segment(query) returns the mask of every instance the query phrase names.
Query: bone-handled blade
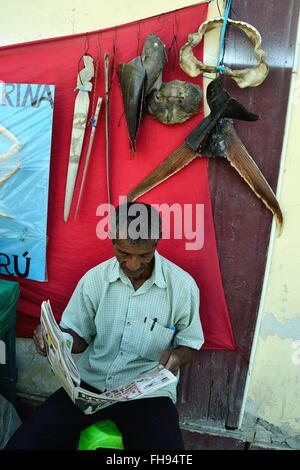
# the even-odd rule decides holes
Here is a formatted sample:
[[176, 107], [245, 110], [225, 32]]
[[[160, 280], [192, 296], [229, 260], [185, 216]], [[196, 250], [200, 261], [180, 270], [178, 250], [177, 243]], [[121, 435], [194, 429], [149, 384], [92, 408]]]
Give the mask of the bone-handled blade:
[[86, 109], [86, 113], [82, 113], [76, 112], [76, 103], [75, 105], [75, 109], [71, 142], [71, 146], [69, 160], [66, 188], [65, 198], [64, 213], [64, 219], [67, 223], [72, 202], [73, 195], [79, 164], [83, 142], [86, 124], [88, 107], [87, 105]]
[[70, 151], [66, 188], [64, 210], [64, 220], [67, 222], [71, 206], [74, 190], [81, 154], [84, 137], [89, 106], [89, 93], [92, 89], [91, 79], [93, 78], [94, 74], [93, 57], [86, 55], [83, 58], [85, 67], [79, 72], [77, 80], [77, 86], [75, 90], [79, 90], [75, 102]]

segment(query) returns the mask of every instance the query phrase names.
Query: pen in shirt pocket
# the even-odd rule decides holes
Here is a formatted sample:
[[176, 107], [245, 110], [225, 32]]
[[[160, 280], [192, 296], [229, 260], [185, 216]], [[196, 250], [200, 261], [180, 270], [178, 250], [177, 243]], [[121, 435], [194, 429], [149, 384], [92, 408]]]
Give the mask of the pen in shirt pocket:
[[157, 320], [159, 319], [155, 318], [154, 317], [152, 325], [150, 329], [150, 331], [152, 331], [154, 327], [156, 322], [157, 322]]
[[174, 342], [175, 335], [176, 333], [176, 326], [174, 325], [170, 328], [173, 332], [173, 336], [171, 342], [171, 346], [173, 346]]

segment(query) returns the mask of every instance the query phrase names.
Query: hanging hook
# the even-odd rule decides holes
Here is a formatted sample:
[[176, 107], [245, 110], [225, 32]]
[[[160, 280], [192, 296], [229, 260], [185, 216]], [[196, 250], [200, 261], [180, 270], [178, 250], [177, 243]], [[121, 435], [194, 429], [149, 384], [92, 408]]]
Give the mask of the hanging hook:
[[138, 57], [139, 54], [140, 40], [141, 21], [141, 19], [138, 24], [137, 40], [137, 49], [136, 53]]
[[84, 55], [88, 55], [89, 45], [89, 39], [87, 31], [85, 37], [84, 49], [85, 53], [84, 51]]
[[116, 66], [115, 59], [117, 47], [116, 46], [117, 34], [117, 30], [118, 28], [116, 24], [114, 31], [114, 36], [112, 50], [112, 55], [111, 68], [110, 75], [111, 73], [110, 82], [110, 88], [115, 78], [116, 72], [117, 67]]
[[102, 38], [102, 31], [101, 31], [97, 33], [97, 44], [98, 58], [102, 57], [102, 44], [101, 46]]
[[160, 14], [157, 18], [158, 23], [160, 24], [160, 23], [163, 18], [163, 21], [161, 25], [158, 30], [153, 31], [153, 34], [157, 34], [158, 33], [164, 28], [166, 19], [165, 16], [166, 15]]

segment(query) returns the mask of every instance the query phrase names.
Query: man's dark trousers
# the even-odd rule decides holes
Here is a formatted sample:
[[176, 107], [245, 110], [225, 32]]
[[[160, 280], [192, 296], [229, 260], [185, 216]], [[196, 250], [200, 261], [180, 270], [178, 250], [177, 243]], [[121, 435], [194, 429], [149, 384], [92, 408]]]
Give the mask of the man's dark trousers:
[[82, 430], [97, 421], [105, 419], [112, 419], [122, 432], [124, 448], [128, 450], [183, 450], [184, 446], [180, 429], [177, 410], [171, 399], [167, 397], [144, 398], [115, 404], [90, 415], [85, 415], [71, 400], [63, 389], [59, 389], [43, 403], [31, 417], [16, 432], [7, 444], [6, 449], [30, 450], [47, 449], [76, 449], [78, 445], [80, 434]]

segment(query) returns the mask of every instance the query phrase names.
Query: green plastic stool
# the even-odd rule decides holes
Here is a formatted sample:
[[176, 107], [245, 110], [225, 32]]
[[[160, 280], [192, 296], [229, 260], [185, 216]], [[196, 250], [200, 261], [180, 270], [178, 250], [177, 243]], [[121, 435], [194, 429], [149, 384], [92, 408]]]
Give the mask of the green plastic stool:
[[94, 450], [102, 448], [122, 450], [125, 448], [123, 446], [122, 435], [116, 425], [110, 420], [103, 420], [93, 424], [82, 431], [80, 437], [78, 448], [78, 450]]

